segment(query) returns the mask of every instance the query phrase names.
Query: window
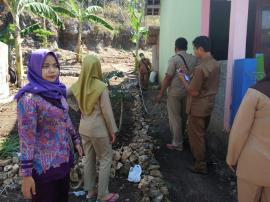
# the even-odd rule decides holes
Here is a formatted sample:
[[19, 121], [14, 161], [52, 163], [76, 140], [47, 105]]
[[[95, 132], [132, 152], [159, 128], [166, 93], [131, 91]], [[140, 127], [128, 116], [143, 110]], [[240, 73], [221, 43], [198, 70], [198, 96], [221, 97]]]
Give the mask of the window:
[[153, 0], [148, 0], [147, 4], [149, 5], [153, 5]]
[[266, 9], [268, 10], [263, 10], [262, 13], [262, 19], [261, 34], [262, 34], [261, 38], [261, 42], [262, 46], [266, 47], [270, 47], [270, 9]]
[[160, 0], [155, 0], [154, 4], [156, 5], [160, 5]]
[[159, 9], [154, 9], [153, 15], [159, 15]]
[[148, 8], [147, 11], [147, 15], [152, 15], [154, 13], [151, 11], [154, 11], [150, 8]]

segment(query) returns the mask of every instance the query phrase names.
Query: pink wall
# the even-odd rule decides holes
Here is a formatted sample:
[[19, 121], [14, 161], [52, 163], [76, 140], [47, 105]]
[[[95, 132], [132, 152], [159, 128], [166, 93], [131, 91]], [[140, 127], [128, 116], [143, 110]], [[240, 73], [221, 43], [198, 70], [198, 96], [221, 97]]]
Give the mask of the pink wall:
[[201, 14], [201, 34], [207, 36], [209, 35], [209, 31], [210, 19], [210, 1], [212, 0], [202, 0], [202, 4], [201, 9], [202, 9]]
[[247, 26], [248, 16], [248, 12], [249, 0], [232, 0], [231, 2], [231, 6], [230, 29], [229, 41], [228, 60], [227, 68], [226, 85], [225, 106], [224, 119], [224, 126], [227, 131], [230, 127], [229, 122], [230, 124], [230, 115], [231, 111], [230, 109], [232, 98], [232, 90], [233, 70], [234, 60], [238, 59], [242, 59], [245, 58], [246, 48]]

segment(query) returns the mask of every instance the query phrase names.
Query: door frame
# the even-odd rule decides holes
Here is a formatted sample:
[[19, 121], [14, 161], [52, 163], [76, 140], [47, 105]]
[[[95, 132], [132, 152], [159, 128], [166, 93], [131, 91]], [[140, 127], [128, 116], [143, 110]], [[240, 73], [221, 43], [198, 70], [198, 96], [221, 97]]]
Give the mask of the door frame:
[[[270, 1], [268, 0], [256, 0], [256, 10], [255, 29], [254, 33], [253, 48], [253, 55], [255, 56], [256, 53], [258, 53], [258, 50], [261, 50], [261, 52], [266, 52], [262, 50], [265, 49], [260, 45], [261, 41], [257, 41], [261, 38], [262, 16], [262, 12], [264, 9], [265, 8], [269, 8], [270, 11]], [[266, 71], [270, 72], [270, 67], [267, 67], [267, 63], [265, 61], [265, 71]], [[269, 64], [269, 62], [270, 58], [267, 58]], [[270, 52], [270, 47], [269, 50]], [[266, 56], [269, 57], [270, 57], [270, 56]]]

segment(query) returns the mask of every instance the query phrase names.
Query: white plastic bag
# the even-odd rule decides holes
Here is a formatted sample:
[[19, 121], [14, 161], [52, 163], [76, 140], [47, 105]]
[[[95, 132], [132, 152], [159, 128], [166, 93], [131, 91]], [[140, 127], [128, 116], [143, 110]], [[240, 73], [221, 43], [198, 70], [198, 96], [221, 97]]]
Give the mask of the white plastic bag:
[[140, 182], [141, 178], [141, 176], [142, 170], [140, 165], [136, 165], [133, 167], [131, 167], [129, 172], [128, 179], [129, 182], [133, 182], [137, 183]]
[[150, 74], [149, 81], [152, 83], [156, 82], [157, 72], [156, 71], [152, 71]]

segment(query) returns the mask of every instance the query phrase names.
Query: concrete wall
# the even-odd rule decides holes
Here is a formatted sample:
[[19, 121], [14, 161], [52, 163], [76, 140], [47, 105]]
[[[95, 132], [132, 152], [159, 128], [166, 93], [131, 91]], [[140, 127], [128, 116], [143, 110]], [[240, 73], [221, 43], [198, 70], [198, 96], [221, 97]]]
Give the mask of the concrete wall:
[[224, 118], [224, 105], [225, 99], [226, 85], [227, 63], [227, 61], [219, 61], [221, 70], [220, 77], [219, 89], [218, 93], [216, 97], [214, 110], [212, 114], [211, 120], [208, 131], [207, 136], [207, 143], [209, 147], [214, 153], [216, 155], [222, 158], [224, 158], [226, 154], [227, 149], [228, 135], [224, 130], [224, 124], [223, 126]]
[[193, 39], [201, 33], [201, 14], [202, 8], [201, 10], [202, 5], [201, 0], [162, 0], [161, 3], [160, 26], [160, 54], [159, 79], [162, 79], [164, 78], [168, 63], [169, 58], [174, 54], [174, 43], [176, 38], [180, 37], [184, 37], [188, 40], [189, 44], [189, 52], [193, 52], [192, 43]]
[[0, 43], [0, 51], [1, 55], [0, 62], [0, 99], [6, 98], [9, 94], [9, 84], [7, 79], [8, 77], [8, 46], [5, 44], [1, 42]]

